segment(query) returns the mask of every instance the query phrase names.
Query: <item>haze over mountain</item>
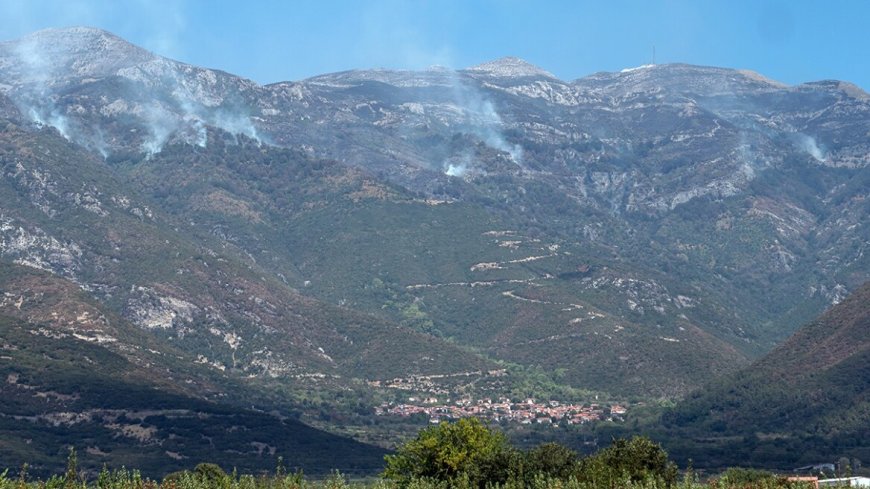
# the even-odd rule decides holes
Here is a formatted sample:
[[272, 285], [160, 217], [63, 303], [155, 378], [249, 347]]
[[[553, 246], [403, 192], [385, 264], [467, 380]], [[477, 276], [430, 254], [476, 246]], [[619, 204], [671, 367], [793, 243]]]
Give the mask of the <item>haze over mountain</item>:
[[[259, 409], [287, 414], [321, 393], [369, 413], [369, 401], [397, 392], [380, 386], [394, 378], [426, 380], [398, 397], [427, 392], [528, 395], [529, 379], [541, 371], [549, 384], [626, 400], [674, 399], [756, 359], [807, 321], [869, 280], [870, 96], [847, 82], [829, 80], [789, 87], [747, 71], [675, 64], [642, 67], [567, 81], [514, 57], [456, 71], [437, 67], [422, 71], [358, 70], [263, 86], [234, 75], [165, 59], [94, 28], [44, 30], [0, 45], [0, 261], [46, 271], [57, 279], [44, 291], [1, 283], [12, 328], [35, 328], [64, 310], [59, 302], [37, 317], [23, 317], [14, 311], [74, 284], [112, 320], [98, 324], [74, 318], [63, 323], [64, 341], [94, 343], [133, 362], [139, 339], [117, 333], [115, 323], [128, 325], [192, 369], [211, 371], [212, 379], [175, 374], [162, 389], [242, 409], [252, 395]], [[259, 449], [264, 467], [274, 463]]]

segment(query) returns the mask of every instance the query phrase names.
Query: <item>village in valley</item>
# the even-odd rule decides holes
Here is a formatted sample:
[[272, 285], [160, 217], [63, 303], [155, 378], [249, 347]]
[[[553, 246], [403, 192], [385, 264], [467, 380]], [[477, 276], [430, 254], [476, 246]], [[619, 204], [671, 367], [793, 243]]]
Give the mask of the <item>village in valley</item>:
[[375, 416], [421, 417], [434, 424], [441, 421], [472, 417], [495, 422], [549, 425], [556, 427], [564, 425], [577, 425], [598, 421], [623, 421], [628, 409], [625, 404], [606, 402], [573, 403], [556, 400], [539, 401], [533, 398], [511, 399], [505, 396], [476, 397], [465, 394], [458, 394], [447, 385], [452, 382], [454, 388], [461, 386], [467, 388], [470, 384], [479, 383], [484, 379], [497, 380], [508, 375], [506, 368], [486, 371], [473, 371], [449, 374], [419, 375], [388, 380], [377, 380], [367, 382], [373, 387], [405, 391], [407, 396], [392, 402], [385, 402], [375, 408]]
[[558, 401], [537, 401], [533, 399], [514, 401], [503, 397], [495, 401], [488, 398], [474, 400], [470, 399], [462, 399], [451, 402], [448, 398], [444, 403], [433, 397], [423, 398], [409, 397], [406, 403], [385, 403], [375, 408], [375, 414], [379, 416], [389, 415], [407, 417], [414, 415], [422, 415], [428, 417], [430, 423], [437, 423], [443, 420], [457, 419], [467, 417], [476, 417], [497, 422], [514, 422], [522, 424], [540, 424], [558, 426], [562, 424], [575, 425], [604, 420], [623, 421], [628, 408], [618, 404], [606, 406], [593, 403], [589, 404], [564, 404]]

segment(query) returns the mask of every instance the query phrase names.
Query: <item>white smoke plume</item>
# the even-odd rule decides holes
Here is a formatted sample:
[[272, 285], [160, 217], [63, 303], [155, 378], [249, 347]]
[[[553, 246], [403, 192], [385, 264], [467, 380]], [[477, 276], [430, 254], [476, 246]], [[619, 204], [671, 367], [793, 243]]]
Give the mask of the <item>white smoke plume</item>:
[[224, 110], [217, 110], [209, 120], [209, 124], [219, 128], [235, 136], [242, 135], [254, 140], [261, 145], [263, 141], [249, 117], [245, 116], [238, 112], [231, 112]]
[[146, 157], [150, 157], [160, 152], [173, 133], [179, 129], [180, 125], [175, 114], [159, 105], [155, 103], [145, 106], [140, 114], [141, 120], [145, 123], [148, 134], [141, 144], [141, 149], [146, 153]]
[[13, 98], [21, 113], [25, 115], [37, 126], [52, 126], [65, 138], [71, 140], [72, 129], [68, 119], [55, 105], [50, 85], [54, 68], [41, 51], [36, 42], [31, 39], [25, 39], [16, 46], [13, 52], [18, 62], [22, 84], [19, 95]]
[[739, 135], [739, 142], [735, 150], [740, 166], [739, 170], [744, 176], [747, 181], [755, 179], [758, 173], [771, 166], [770, 160], [763, 152], [759, 152], [755, 149], [766, 136], [765, 128], [751, 124], [744, 126]]
[[[208, 145], [207, 125], [226, 131], [235, 141], [241, 135], [262, 144], [264, 139], [255, 126], [244, 103], [217, 99], [204, 99], [197, 85], [189, 85], [180, 72], [159, 79], [158, 86], [149, 88], [130, 79], [121, 90], [119, 102], [133, 110], [131, 115], [138, 116], [140, 140], [139, 149], [149, 157], [160, 152], [168, 142], [178, 141], [201, 147]], [[51, 50], [40, 37], [26, 37], [15, 44], [13, 65], [19, 82], [9, 93], [21, 113], [37, 126], [52, 126], [66, 139], [99, 153], [104, 158], [108, 157], [111, 150], [104, 133], [107, 129], [94, 122], [75, 116], [59, 97], [60, 89], [59, 80], [65, 80], [66, 61], [58, 61]]]
[[452, 177], [463, 178], [470, 173], [473, 165], [472, 157], [467, 152], [459, 157], [454, 157], [447, 160], [443, 163], [444, 174]]
[[135, 105], [133, 111], [144, 128], [144, 135], [140, 144], [140, 149], [149, 158], [161, 152], [166, 144], [174, 141], [205, 148], [208, 144], [208, 136], [207, 125], [227, 132], [237, 143], [237, 136], [244, 136], [253, 140], [262, 145], [265, 141], [244, 109], [228, 105], [216, 108], [208, 106], [180, 89], [175, 89], [169, 99], [161, 100], [156, 93], [146, 93], [143, 102]]
[[143, 112], [141, 117], [151, 136], [143, 142], [142, 148], [149, 157], [160, 152], [165, 144], [174, 138], [179, 141], [204, 148], [208, 146], [208, 134], [206, 125], [223, 130], [234, 138], [244, 135], [262, 145], [264, 141], [244, 109], [228, 106], [215, 108], [197, 100], [192, 93], [179, 83], [172, 92], [172, 100], [178, 107], [167, 108], [157, 103]]
[[166, 103], [160, 102], [156, 95], [149, 96], [153, 101], [145, 101], [143, 105], [137, 105], [136, 112], [145, 130], [145, 135], [139, 147], [149, 158], [161, 152], [166, 144], [172, 141], [180, 142], [204, 148], [208, 146], [208, 136], [207, 125], [226, 132], [237, 142], [237, 136], [244, 136], [254, 140], [259, 144], [267, 143], [244, 110], [230, 106], [217, 108], [209, 107], [179, 93], [174, 93], [171, 100]]
[[444, 173], [449, 176], [459, 177], [463, 177], [466, 173], [468, 169], [464, 163], [456, 164], [448, 163], [446, 169]]
[[745, 135], [741, 134], [741, 142], [738, 146], [736, 151], [740, 162], [740, 171], [743, 173], [747, 180], [752, 180], [755, 178], [756, 174], [753, 164], [754, 158], [753, 153], [749, 144], [746, 140]]
[[457, 78], [453, 82], [454, 97], [462, 113], [462, 123], [469, 132], [479, 138], [489, 147], [508, 154], [516, 165], [522, 166], [523, 152], [521, 146], [507, 142], [502, 133], [503, 121], [490, 100], [489, 100], [475, 88], [469, 86]]
[[823, 162], [827, 161], [827, 157], [825, 149], [819, 146], [815, 138], [805, 134], [799, 134], [797, 141], [799, 148], [807, 153], [819, 162]]
[[202, 148], [206, 148], [208, 143], [208, 135], [205, 122], [198, 118], [189, 116], [185, 116], [186, 132], [182, 137], [184, 141]]
[[96, 151], [105, 159], [109, 156], [109, 152], [108, 145], [105, 140], [104, 134], [101, 128], [95, 126], [92, 131], [92, 136], [90, 139], [92, 145], [91, 148]]
[[40, 107], [30, 102], [26, 108], [26, 113], [29, 119], [39, 127], [48, 126], [55, 128], [66, 140], [71, 140], [71, 131], [69, 121], [67, 117], [59, 112], [47, 98], [44, 107]]

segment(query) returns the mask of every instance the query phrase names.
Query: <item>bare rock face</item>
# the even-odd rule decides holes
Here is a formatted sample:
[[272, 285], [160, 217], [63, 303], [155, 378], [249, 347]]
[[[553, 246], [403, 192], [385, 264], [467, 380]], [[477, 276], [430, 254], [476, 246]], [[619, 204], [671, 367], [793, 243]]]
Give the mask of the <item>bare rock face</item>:
[[489, 76], [499, 78], [509, 78], [528, 77], [557, 79], [554, 75], [517, 57], [506, 57], [473, 66], [463, 71], [481, 76]]
[[[263, 86], [232, 74], [166, 59], [96, 28], [49, 29], [0, 45], [0, 360], [27, 368], [0, 381], [0, 436], [11, 436], [29, 457], [69, 442], [44, 435], [24, 438], [17, 423], [11, 433], [1, 421], [24, 414], [35, 429], [71, 424], [100, 441], [84, 453], [104, 460], [149, 460], [163, 469], [228, 455], [250, 470], [274, 467], [274, 457], [289, 440], [301, 441], [295, 452], [326, 461], [358, 460], [336, 443], [289, 419], [300, 410], [322, 423], [332, 414], [355, 433], [379, 428], [366, 417], [366, 402], [422, 394], [456, 399], [474, 392], [495, 399], [510, 392], [567, 387], [612, 399], [675, 399], [750, 363], [831, 304], [845, 302], [847, 315], [866, 302], [868, 288], [847, 299], [870, 275], [870, 96], [848, 82], [826, 81], [787, 86], [749, 71], [678, 64], [649, 65], [567, 81], [517, 58], [504, 58], [465, 69], [355, 70]], [[785, 346], [831, 345], [834, 351], [862, 344], [853, 338], [865, 321], [847, 337], [815, 328]], [[758, 433], [754, 409], [748, 411], [747, 438]], [[789, 409], [780, 418], [815, 427]], [[383, 453], [376, 451], [366, 464], [380, 468]], [[702, 403], [698, 420], [708, 419], [712, 409]], [[786, 394], [760, 399], [812, 399]]]
[[[566, 81], [518, 58], [504, 58], [465, 69], [355, 70], [262, 86], [244, 78], [163, 58], [98, 29], [74, 28], [41, 31], [0, 45], [0, 116], [33, 141], [7, 136], [0, 151], [7, 200], [0, 204], [0, 257], [73, 279], [109, 300], [132, 322], [156, 334], [185, 336], [190, 345], [215, 344], [202, 363], [268, 376], [344, 374], [376, 358], [377, 342], [294, 316], [302, 293], [432, 331], [441, 331], [514, 361], [536, 364], [544, 351], [555, 369], [570, 359], [574, 385], [604, 387], [601, 368], [630, 378], [643, 392], [678, 396], [710, 375], [761, 353], [789, 332], [788, 314], [809, 314], [840, 300], [870, 275], [867, 185], [870, 168], [870, 96], [847, 82], [827, 81], [788, 86], [744, 70], [676, 64], [643, 66]], [[126, 277], [124, 267], [135, 256], [148, 258], [172, 273], [150, 282]], [[700, 374], [678, 364], [692, 347], [717, 355]], [[98, 240], [64, 227], [70, 215], [109, 229]], [[367, 216], [374, 224], [344, 232], [332, 224], [358, 225], [370, 203], [397, 208]], [[462, 307], [497, 316], [466, 327]], [[652, 387], [632, 372], [658, 369], [662, 382]], [[354, 269], [347, 256], [378, 264], [377, 269]], [[510, 228], [510, 239], [484, 233]], [[479, 293], [480, 298], [455, 293], [464, 287]], [[404, 330], [417, 349], [423, 338]], [[193, 283], [208, 282], [207, 290], [192, 291]], [[197, 237], [176, 251], [190, 231]], [[658, 348], [635, 353], [651, 340]], [[422, 228], [447, 222], [450, 230]]]
[[[52, 126], [68, 139], [100, 152], [104, 157], [113, 152], [132, 150], [153, 154], [172, 139], [203, 145], [206, 125], [222, 128], [231, 134], [257, 138], [256, 130], [249, 118], [250, 93], [258, 87], [253, 82], [212, 70], [194, 67], [158, 56], [99, 29], [85, 28], [42, 30], [18, 40], [0, 43], [0, 92], [9, 96], [25, 120], [41, 125]], [[118, 118], [126, 118], [127, 122], [118, 123]]]
[[119, 71], [157, 60], [158, 56], [135, 46], [108, 32], [98, 29], [81, 27], [62, 29], [48, 29], [36, 32], [16, 41], [8, 41], [1, 44], [0, 72], [7, 81], [19, 85], [37, 84], [49, 87], [61, 87], [79, 82], [84, 79], [93, 79], [116, 75]]
[[39, 228], [28, 229], [13, 220], [0, 215], [0, 257], [18, 264], [51, 272], [70, 279], [75, 280], [81, 268], [81, 261], [82, 249], [74, 242], [62, 242], [47, 234]]

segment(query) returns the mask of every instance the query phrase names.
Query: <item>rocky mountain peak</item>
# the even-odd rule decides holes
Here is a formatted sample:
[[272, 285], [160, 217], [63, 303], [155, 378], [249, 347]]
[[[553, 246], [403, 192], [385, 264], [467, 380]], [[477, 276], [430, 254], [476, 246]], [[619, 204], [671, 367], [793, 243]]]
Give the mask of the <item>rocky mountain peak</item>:
[[53, 45], [56, 49], [70, 50], [96, 47], [101, 43], [114, 43], [120, 45], [130, 45], [130, 43], [110, 32], [99, 28], [84, 26], [74, 26], [59, 28], [48, 28], [36, 31], [26, 35], [18, 40], [8, 41], [10, 43], [38, 43], [46, 45]]
[[784, 89], [788, 86], [752, 71], [674, 63], [672, 64], [646, 65], [624, 69], [618, 72], [600, 72], [575, 80], [573, 84], [589, 89], [602, 90], [616, 94], [663, 90], [678, 93], [708, 96], [749, 92], [757, 93]]
[[0, 43], [0, 72], [6, 80], [16, 80], [23, 83], [31, 82], [56, 83], [66, 79], [96, 77], [111, 75], [121, 69], [160, 59], [160, 57], [142, 48], [136, 46], [104, 30], [87, 27], [71, 27], [69, 28], [53, 28], [38, 31], [19, 39]]
[[556, 79], [557, 77], [551, 73], [520, 58], [516, 57], [508, 56], [473, 66], [465, 69], [465, 71], [477, 74], [484, 74], [492, 76], [505, 78], [522, 77], [544, 77]]

